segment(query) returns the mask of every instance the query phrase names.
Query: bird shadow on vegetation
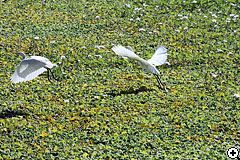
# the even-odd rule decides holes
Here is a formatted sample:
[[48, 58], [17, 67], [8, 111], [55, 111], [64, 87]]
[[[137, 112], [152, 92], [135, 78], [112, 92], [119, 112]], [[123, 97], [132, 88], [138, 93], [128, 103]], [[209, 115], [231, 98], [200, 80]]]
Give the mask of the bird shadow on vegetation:
[[106, 94], [114, 97], [117, 96], [124, 94], [137, 94], [141, 92], [149, 91], [153, 91], [155, 89], [149, 89], [145, 86], [141, 86], [141, 87], [135, 90], [131, 88], [127, 90], [123, 90], [119, 92], [120, 91], [112, 90], [111, 93], [108, 93]]
[[30, 114], [19, 111], [15, 111], [3, 110], [5, 111], [1, 111], [0, 114], [0, 118], [6, 119], [4, 118], [10, 118], [20, 116], [27, 116]]

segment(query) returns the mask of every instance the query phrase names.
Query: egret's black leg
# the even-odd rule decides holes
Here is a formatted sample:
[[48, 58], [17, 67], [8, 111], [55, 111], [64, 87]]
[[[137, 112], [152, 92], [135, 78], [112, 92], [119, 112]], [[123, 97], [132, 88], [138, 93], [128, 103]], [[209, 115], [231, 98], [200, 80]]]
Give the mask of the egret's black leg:
[[159, 76], [158, 78], [157, 74], [153, 74], [157, 80], [158, 84], [158, 88], [160, 89], [164, 89], [163, 88], [162, 86], [163, 86], [161, 82], [160, 80], [159, 82]]
[[50, 79], [49, 69], [47, 69], [47, 77], [50, 83], [52, 83], [52, 81]]
[[165, 86], [164, 86], [159, 77], [157, 74], [153, 74], [156, 78], [159, 85], [158, 86], [159, 90], [160, 89], [166, 90]]
[[57, 78], [56, 78], [51, 70], [52, 69], [48, 69], [52, 76], [54, 80], [59, 81], [59, 77]]

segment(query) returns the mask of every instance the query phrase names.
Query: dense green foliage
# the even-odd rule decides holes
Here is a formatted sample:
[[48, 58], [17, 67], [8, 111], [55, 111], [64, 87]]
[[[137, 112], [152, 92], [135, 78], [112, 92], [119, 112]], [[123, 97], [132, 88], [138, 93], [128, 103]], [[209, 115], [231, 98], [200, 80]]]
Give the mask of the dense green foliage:
[[[39, 158], [48, 159], [61, 158], [70, 159], [76, 157], [83, 159], [198, 159], [226, 159], [226, 153], [227, 149], [238, 144], [240, 140], [240, 99], [236, 96], [240, 94], [239, 38], [239, 12], [240, 4], [233, 1], [222, 1], [212, 2], [207, 0], [197, 1], [164, 1], [154, 0], [147, 2], [141, 1], [121, 1], [99, 0], [92, 1], [80, 0], [60, 1], [9, 0], [1, 1], [0, 16], [0, 119], [0, 159], [34, 159]], [[31, 81], [12, 85], [10, 78], [21, 59], [14, 54], [19, 51], [24, 51], [28, 56], [35, 55], [40, 55], [48, 58], [55, 63], [61, 62], [60, 66], [65, 74], [61, 73], [58, 67], [53, 70], [61, 76], [61, 81], [54, 84], [49, 83], [46, 77], [46, 73]], [[136, 52], [146, 59], [150, 58], [157, 46], [164, 45], [168, 50], [169, 55], [168, 62], [172, 65], [165, 65], [158, 67], [162, 74], [160, 79], [167, 85], [168, 93], [158, 89], [156, 80], [153, 75], [145, 73], [137, 64], [119, 57], [112, 52], [111, 48], [118, 44], [132, 46]], [[67, 59], [60, 59], [63, 55]]]

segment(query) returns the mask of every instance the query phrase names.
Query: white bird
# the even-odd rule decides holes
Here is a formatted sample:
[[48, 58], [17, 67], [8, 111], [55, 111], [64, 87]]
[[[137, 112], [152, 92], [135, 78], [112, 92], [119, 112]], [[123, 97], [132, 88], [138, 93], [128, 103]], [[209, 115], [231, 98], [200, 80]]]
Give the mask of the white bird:
[[161, 89], [164, 89], [166, 92], [167, 90], [160, 80], [159, 75], [160, 73], [159, 70], [155, 67], [161, 65], [165, 63], [167, 59], [167, 55], [170, 55], [168, 54], [167, 53], [167, 49], [163, 46], [158, 47], [155, 52], [153, 56], [148, 60], [145, 60], [140, 57], [134, 53], [133, 49], [129, 46], [126, 47], [126, 48], [119, 45], [112, 48], [112, 49], [116, 54], [121, 56], [126, 59], [132, 59], [137, 60], [142, 68], [146, 71], [150, 73], [153, 73], [157, 80], [159, 84], [159, 86], [157, 86]]
[[26, 58], [26, 55], [22, 52], [18, 52], [17, 54], [21, 55], [23, 58], [23, 60], [21, 61], [13, 75], [12, 75], [10, 79], [11, 79], [13, 83], [17, 83], [22, 82], [29, 81], [37, 77], [37, 76], [45, 71], [49, 71], [47, 73], [48, 80], [52, 83], [49, 76], [49, 72], [51, 73], [53, 78], [56, 80], [59, 80], [57, 79], [56, 79], [51, 70], [52, 67], [57, 65], [52, 63], [47, 59], [47, 58], [39, 56], [32, 56], [28, 58]]

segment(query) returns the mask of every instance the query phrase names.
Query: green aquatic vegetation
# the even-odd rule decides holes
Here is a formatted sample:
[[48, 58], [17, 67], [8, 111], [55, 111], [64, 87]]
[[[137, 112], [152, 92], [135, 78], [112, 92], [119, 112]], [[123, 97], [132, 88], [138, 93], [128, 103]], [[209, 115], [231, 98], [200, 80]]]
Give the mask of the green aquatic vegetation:
[[[0, 159], [53, 159], [57, 158], [74, 159], [212, 159], [226, 159], [227, 149], [233, 146], [238, 146], [240, 137], [239, 86], [240, 69], [239, 64], [239, 8], [240, 4], [235, 1], [216, 2], [204, 1], [162, 1], [154, 0], [150, 2], [136, 1], [108, 1], [104, 0], [86, 1], [43, 1], [22, 0], [18, 1], [0, 1], [0, 8], [0, 100]], [[61, 76], [61, 81], [54, 84], [49, 83], [45, 73], [30, 82], [11, 84], [10, 78], [21, 59], [13, 53], [24, 51], [28, 56], [37, 55], [46, 57], [53, 63], [61, 63], [62, 72], [57, 68], [52, 69]], [[163, 45], [167, 48], [170, 55], [167, 61], [171, 64], [158, 67], [161, 73], [161, 79], [168, 89], [167, 93], [158, 89], [153, 75], [144, 72], [137, 64], [124, 59], [120, 59], [110, 49], [117, 44], [125, 46], [130, 45], [143, 59], [149, 59], [154, 51], [158, 46]], [[65, 55], [65, 59], [60, 58]]]

